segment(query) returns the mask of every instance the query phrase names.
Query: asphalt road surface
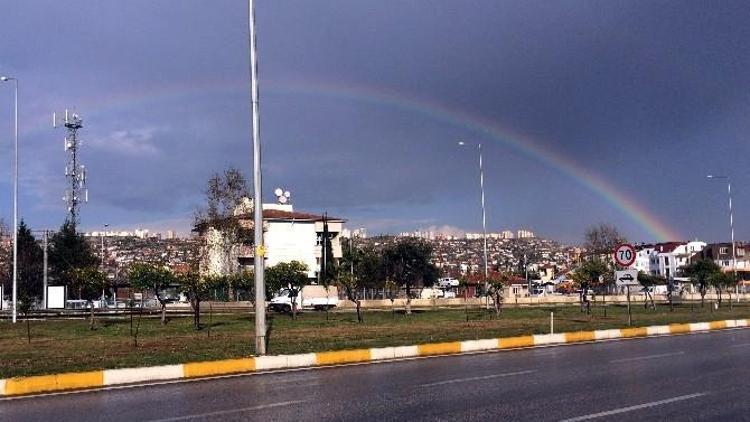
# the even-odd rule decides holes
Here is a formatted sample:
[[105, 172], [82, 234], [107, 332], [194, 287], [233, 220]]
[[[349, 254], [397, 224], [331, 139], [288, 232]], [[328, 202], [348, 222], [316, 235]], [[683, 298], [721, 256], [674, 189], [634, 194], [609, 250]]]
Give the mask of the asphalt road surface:
[[750, 421], [750, 329], [699, 334], [410, 360], [398, 362], [249, 375], [206, 380], [4, 400], [0, 401], [0, 421], [221, 421], [434, 420], [487, 420], [576, 421], [591, 420]]

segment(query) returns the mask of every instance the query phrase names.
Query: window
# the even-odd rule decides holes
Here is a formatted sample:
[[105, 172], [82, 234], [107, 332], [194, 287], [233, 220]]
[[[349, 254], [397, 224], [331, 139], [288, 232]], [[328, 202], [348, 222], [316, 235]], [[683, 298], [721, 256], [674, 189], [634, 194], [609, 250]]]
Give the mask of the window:
[[720, 247], [719, 252], [719, 254], [727, 254], [728, 252], [728, 248], [726, 247]]
[[664, 257], [664, 265], [667, 266], [669, 265], [669, 257]]

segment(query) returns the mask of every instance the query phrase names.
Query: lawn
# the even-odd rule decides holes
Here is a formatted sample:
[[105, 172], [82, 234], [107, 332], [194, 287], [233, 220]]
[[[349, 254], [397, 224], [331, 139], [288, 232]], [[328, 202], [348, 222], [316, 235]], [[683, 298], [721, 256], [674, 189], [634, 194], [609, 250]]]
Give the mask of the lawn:
[[[158, 318], [134, 318], [133, 332], [138, 331], [138, 345], [134, 346], [129, 316], [97, 320], [97, 330], [90, 331], [86, 320], [34, 320], [30, 321], [31, 343], [27, 341], [25, 320], [14, 325], [7, 321], [0, 322], [0, 378], [61, 372], [169, 364], [246, 356], [253, 354], [253, 319], [251, 314], [202, 314], [203, 330], [193, 330], [191, 317], [173, 317], [166, 326], [160, 326]], [[590, 316], [573, 307], [505, 308], [498, 318], [493, 311], [478, 309], [441, 309], [416, 311], [410, 316], [389, 311], [367, 311], [364, 324], [358, 324], [354, 312], [305, 312], [295, 320], [284, 314], [269, 314], [269, 354], [301, 353], [342, 349], [392, 346], [422, 343], [548, 333], [550, 312], [555, 312], [555, 332], [627, 327], [627, 307], [610, 305], [606, 309], [606, 318], [602, 307], [593, 308]], [[633, 306], [633, 326], [657, 325], [681, 322], [695, 322], [727, 319], [750, 318], [750, 306], [742, 303], [729, 310], [728, 305], [714, 311], [708, 306], [681, 304], [671, 313], [666, 305], [653, 310], [645, 310], [642, 304]]]

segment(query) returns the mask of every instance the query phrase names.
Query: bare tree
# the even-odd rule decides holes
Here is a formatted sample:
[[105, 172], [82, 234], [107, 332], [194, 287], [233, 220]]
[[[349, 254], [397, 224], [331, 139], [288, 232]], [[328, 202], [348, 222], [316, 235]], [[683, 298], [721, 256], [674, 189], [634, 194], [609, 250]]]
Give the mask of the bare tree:
[[590, 227], [586, 230], [584, 245], [588, 253], [592, 258], [597, 259], [601, 256], [610, 254], [618, 244], [626, 243], [627, 239], [618, 230], [615, 226], [605, 223], [601, 223]]
[[242, 225], [238, 215], [250, 213], [254, 205], [250, 201], [245, 179], [241, 172], [233, 167], [220, 174], [216, 173], [209, 179], [205, 193], [206, 197], [206, 204], [195, 212], [194, 218], [196, 230], [203, 235], [206, 242], [203, 249], [220, 248], [222, 265], [219, 271], [212, 267], [209, 262], [211, 254], [204, 250], [201, 254], [201, 273], [210, 272], [226, 273], [235, 271], [237, 266], [231, 261], [233, 249], [241, 244], [248, 244], [252, 242], [253, 236], [253, 229]]

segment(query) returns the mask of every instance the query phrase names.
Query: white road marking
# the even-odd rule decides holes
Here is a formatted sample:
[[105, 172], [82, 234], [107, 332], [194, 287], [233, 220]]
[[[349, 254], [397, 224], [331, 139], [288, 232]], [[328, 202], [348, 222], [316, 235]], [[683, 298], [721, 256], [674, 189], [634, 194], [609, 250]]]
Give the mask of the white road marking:
[[728, 347], [746, 347], [750, 346], [750, 343], [744, 343], [740, 344], [731, 345]]
[[675, 356], [682, 355], [686, 352], [681, 351], [680, 352], [660, 354], [649, 355], [612, 360], [611, 359], [610, 363], [616, 363], [629, 362], [643, 360], [653, 359], [665, 357]]
[[510, 376], [520, 375], [527, 374], [535, 372], [534, 370], [527, 370], [521, 371], [508, 373], [496, 374], [484, 376], [472, 377], [455, 379], [425, 384], [421, 384], [417, 387], [429, 387], [450, 384], [455, 383], [475, 381], [491, 379]]
[[628, 412], [677, 402], [699, 397], [706, 395], [708, 393], [695, 393], [652, 402], [612, 410], [591, 414], [581, 416], [573, 418], [565, 419], [559, 422], [574, 422], [587, 420], [609, 416]]
[[190, 420], [208, 417], [225, 415], [250, 411], [291, 405], [303, 403], [306, 402], [298, 400], [296, 401], [290, 401], [274, 403], [243, 408], [220, 411], [210, 412], [199, 414], [195, 414], [176, 417], [154, 420], [150, 422], [169, 422], [188, 421]]

